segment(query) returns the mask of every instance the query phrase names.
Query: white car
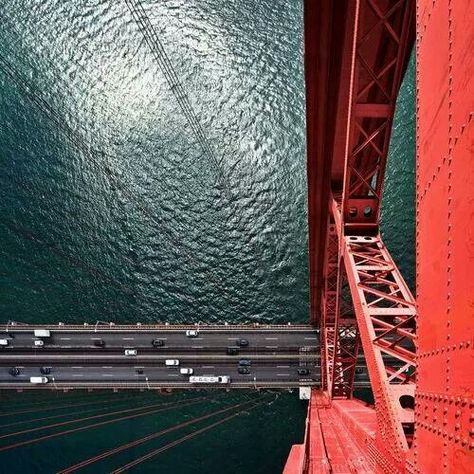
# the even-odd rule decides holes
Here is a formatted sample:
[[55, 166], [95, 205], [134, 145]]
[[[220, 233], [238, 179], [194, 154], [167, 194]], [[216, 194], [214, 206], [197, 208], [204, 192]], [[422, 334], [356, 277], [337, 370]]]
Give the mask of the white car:
[[48, 383], [49, 379], [47, 377], [39, 376], [33, 376], [31, 377], [30, 378], [30, 383], [35, 384], [44, 384]]
[[179, 366], [179, 360], [175, 359], [169, 359], [165, 360], [165, 366]]
[[37, 347], [43, 347], [44, 345], [44, 341], [39, 339], [35, 339], [34, 342], [34, 346]]
[[127, 356], [137, 356], [137, 350], [135, 349], [126, 349], [124, 353], [126, 357]]
[[9, 343], [8, 339], [0, 339], [0, 346], [7, 346]]
[[193, 369], [191, 368], [181, 368], [180, 370], [180, 374], [183, 375], [192, 375], [193, 373]]
[[186, 330], [186, 336], [189, 337], [198, 337], [199, 333], [198, 330]]

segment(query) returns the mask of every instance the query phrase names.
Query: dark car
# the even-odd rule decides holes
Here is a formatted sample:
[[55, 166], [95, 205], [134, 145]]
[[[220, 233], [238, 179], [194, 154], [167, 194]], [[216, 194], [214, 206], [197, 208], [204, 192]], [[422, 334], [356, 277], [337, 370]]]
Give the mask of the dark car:
[[250, 344], [249, 343], [247, 339], [240, 339], [236, 341], [237, 345], [241, 347], [246, 347]]
[[358, 367], [355, 369], [355, 373], [358, 374], [362, 374], [364, 373], [364, 369], [360, 367]]
[[155, 347], [160, 347], [164, 346], [164, 340], [160, 339], [155, 339], [152, 341], [152, 345]]
[[239, 361], [239, 365], [245, 367], [251, 366], [251, 361], [247, 359], [240, 359]]
[[297, 373], [298, 371], [298, 375], [309, 375], [309, 369], [305, 368], [298, 368]]
[[9, 369], [9, 374], [13, 376], [16, 376], [20, 374], [20, 369], [16, 367], [13, 367]]
[[99, 347], [104, 347], [105, 345], [105, 341], [102, 339], [95, 339], [94, 342], [94, 346]]
[[40, 370], [41, 374], [45, 375], [49, 375], [51, 372], [51, 367], [41, 367]]
[[238, 373], [241, 374], [250, 374], [250, 370], [249, 368], [244, 366], [240, 366], [238, 369]]
[[142, 373], [143, 375], [144, 371], [142, 368], [138, 368], [137, 370], [136, 368], [136, 373], [141, 375]]
[[227, 354], [230, 355], [238, 355], [239, 351], [239, 349], [235, 347], [228, 347], [227, 350]]

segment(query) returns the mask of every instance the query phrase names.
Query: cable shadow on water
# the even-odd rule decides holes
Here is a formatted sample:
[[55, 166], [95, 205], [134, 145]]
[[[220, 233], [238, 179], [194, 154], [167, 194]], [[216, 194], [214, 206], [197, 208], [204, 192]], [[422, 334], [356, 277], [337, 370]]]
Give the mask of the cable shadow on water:
[[255, 408], [255, 407], [265, 403], [265, 400], [255, 403], [255, 400], [251, 400], [242, 403], [234, 404], [232, 406], [217, 410], [211, 412], [202, 416], [193, 418], [184, 422], [181, 422], [155, 433], [152, 433], [146, 436], [125, 444], [120, 445], [117, 447], [99, 454], [90, 458], [84, 460], [74, 465], [68, 467], [58, 472], [57, 474], [66, 474], [71, 473], [104, 459], [140, 445], [170, 433], [200, 422], [212, 417], [222, 414], [240, 407], [238, 414], [242, 413], [242, 411]]
[[[169, 406], [139, 413], [136, 413], [122, 417], [115, 418], [84, 426], [70, 429], [50, 434], [27, 440], [17, 442], [12, 444], [0, 446], [0, 452], [18, 448], [54, 438], [79, 432], [112, 424], [118, 422], [133, 419], [144, 416], [151, 415], [156, 413], [163, 412], [191, 405], [205, 401], [206, 397], [201, 397], [182, 403], [181, 401], [168, 404]], [[129, 412], [132, 410], [127, 410], [121, 411], [115, 414]], [[154, 405], [163, 407], [165, 404]], [[21, 434], [28, 432], [28, 430], [24, 430]], [[56, 424], [53, 426], [59, 426], [62, 424]], [[139, 409], [142, 410], [146, 408], [143, 407]], [[78, 422], [83, 420], [73, 421]], [[90, 416], [88, 419], [92, 419]]]
[[118, 474], [127, 471], [133, 467], [155, 457], [160, 454], [193, 438], [239, 416], [244, 412], [249, 411], [260, 406], [266, 402], [260, 402], [241, 410], [231, 415], [225, 417], [213, 423], [184, 436], [157, 449], [153, 450], [142, 456], [112, 471], [112, 474]]
[[[174, 235], [173, 231], [164, 224], [164, 219], [156, 216], [155, 212], [151, 211], [150, 207], [137, 198], [137, 194], [130, 190], [122, 181], [120, 177], [114, 170], [110, 160], [111, 156], [103, 151], [92, 148], [51, 106], [47, 101], [36, 92], [33, 87], [11, 63], [0, 52], [0, 68], [18, 88], [44, 115], [50, 121], [60, 130], [72, 145], [87, 156], [91, 158], [90, 163], [104, 174], [108, 180], [110, 188], [115, 191], [119, 190], [139, 211], [159, 227], [160, 231], [174, 247], [175, 251], [185, 255], [190, 262], [196, 267], [200, 266], [201, 262], [195, 254], [195, 248], [186, 248], [185, 243]], [[221, 282], [210, 269], [206, 269], [206, 280], [214, 283], [221, 293], [227, 293]], [[43, 242], [52, 251], [57, 251], [54, 244]], [[22, 233], [17, 225], [9, 223], [12, 230]], [[22, 235], [32, 238], [33, 234], [27, 228]], [[200, 235], [194, 239], [205, 247]], [[76, 258], [68, 255], [67, 258], [77, 262]], [[64, 253], [59, 250], [64, 258]]]
[[[1, 425], [0, 429], [10, 428], [16, 426], [34, 423], [53, 419], [69, 417], [93, 412], [98, 413], [109, 410], [118, 408], [123, 405], [130, 406], [130, 404], [133, 400], [125, 398], [121, 400], [115, 399], [112, 404], [110, 399], [88, 403], [84, 405], [80, 404], [78, 406], [89, 406], [107, 403], [106, 408], [90, 408], [86, 410], [81, 410], [73, 412], [62, 413], [53, 415], [39, 417]], [[74, 407], [74, 404], [64, 407], [52, 408], [44, 410], [35, 410], [34, 414], [42, 411], [49, 411], [53, 409], [62, 409]], [[151, 399], [139, 402], [138, 405], [142, 405], [154, 401]], [[14, 434], [11, 433], [7, 433], [0, 436], [0, 439]], [[30, 413], [34, 411], [26, 411]], [[108, 414], [109, 413], [105, 413], [104, 416]]]

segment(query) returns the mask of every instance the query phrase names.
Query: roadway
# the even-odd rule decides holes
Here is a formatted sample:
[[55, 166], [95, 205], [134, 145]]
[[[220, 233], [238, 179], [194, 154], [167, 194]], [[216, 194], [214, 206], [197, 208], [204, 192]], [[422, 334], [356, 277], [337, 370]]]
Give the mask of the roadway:
[[[179, 368], [192, 368], [195, 375], [230, 375], [231, 382], [219, 388], [242, 388], [257, 387], [287, 388], [318, 385], [320, 380], [318, 362], [319, 339], [316, 331], [309, 326], [277, 326], [273, 327], [237, 326], [179, 326], [151, 326], [106, 327], [82, 326], [73, 328], [60, 326], [49, 327], [51, 333], [50, 337], [34, 337], [34, 330], [40, 326], [15, 326], [1, 332], [0, 337], [8, 340], [8, 346], [0, 346], [0, 388], [13, 389], [48, 388], [67, 389], [76, 388], [195, 388], [204, 386], [191, 384], [188, 376], [180, 374]], [[40, 386], [30, 383], [30, 376], [41, 376], [41, 367], [48, 367], [48, 383]], [[240, 358], [252, 360], [248, 375], [237, 372]], [[165, 359], [179, 359], [180, 367], [165, 367]], [[186, 337], [186, 329], [198, 329], [198, 336]], [[125, 349], [135, 349], [138, 354], [131, 356], [125, 355]], [[155, 348], [151, 342], [159, 338], [164, 344]], [[245, 339], [249, 345], [240, 348], [237, 343], [240, 339]], [[10, 370], [15, 367], [19, 369], [19, 375], [11, 375]], [[228, 347], [237, 350], [237, 354], [227, 355]], [[42, 340], [44, 344], [41, 348], [34, 345], [35, 340]], [[308, 374], [298, 374], [298, 369], [308, 369]], [[102, 341], [99, 348], [96, 341]]]

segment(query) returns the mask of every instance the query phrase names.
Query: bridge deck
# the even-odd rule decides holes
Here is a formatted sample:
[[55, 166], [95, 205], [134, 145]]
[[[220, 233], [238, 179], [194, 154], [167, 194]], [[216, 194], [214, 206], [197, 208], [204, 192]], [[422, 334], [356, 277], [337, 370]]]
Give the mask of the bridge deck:
[[[193, 368], [194, 375], [231, 376], [230, 384], [221, 384], [222, 388], [259, 388], [263, 387], [282, 388], [319, 385], [318, 361], [319, 337], [313, 327], [306, 325], [283, 325], [279, 326], [259, 325], [137, 325], [120, 326], [112, 325], [8, 325], [0, 333], [0, 339], [6, 339], [9, 344], [0, 347], [0, 388], [10, 389], [131, 388], [197, 388], [205, 385], [194, 385], [189, 382], [189, 375], [180, 375], [180, 368]], [[250, 359], [249, 374], [238, 373], [240, 358]], [[44, 375], [49, 383], [43, 384], [30, 384], [30, 377]], [[165, 367], [165, 359], [178, 359], [181, 364], [176, 367]], [[39, 329], [50, 331], [50, 337], [36, 337], [34, 332]], [[188, 337], [185, 332], [190, 329], [199, 331], [196, 337]], [[249, 344], [244, 347], [238, 347], [238, 339], [245, 339]], [[137, 353], [131, 356], [125, 355], [125, 349], [135, 349]], [[154, 347], [152, 342], [156, 339], [162, 340], [162, 346]], [[297, 374], [300, 368], [308, 369], [308, 375]], [[227, 354], [228, 348], [234, 348], [238, 353], [231, 355]], [[19, 374], [11, 375], [12, 368], [19, 368]], [[35, 340], [44, 342], [42, 346], [35, 346]], [[49, 368], [46, 374], [41, 374], [41, 368]]]

